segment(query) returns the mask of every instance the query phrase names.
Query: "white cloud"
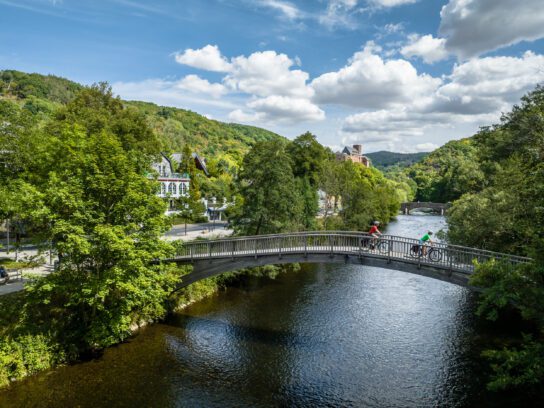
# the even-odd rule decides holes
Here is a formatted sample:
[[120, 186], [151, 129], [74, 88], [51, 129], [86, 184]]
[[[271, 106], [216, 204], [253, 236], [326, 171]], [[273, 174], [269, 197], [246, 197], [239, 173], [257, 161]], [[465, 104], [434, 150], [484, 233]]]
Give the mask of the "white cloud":
[[209, 71], [222, 72], [228, 72], [231, 68], [226, 58], [224, 58], [216, 45], [207, 45], [200, 49], [187, 49], [182, 53], [176, 53], [175, 56], [176, 61], [181, 64]]
[[441, 10], [441, 24], [439, 30], [441, 36], [446, 38], [446, 48], [461, 58], [469, 58], [493, 50], [525, 40], [531, 41], [544, 37], [544, 12], [542, 0], [451, 0]]
[[383, 31], [387, 34], [392, 34], [400, 32], [402, 32], [404, 28], [404, 24], [402, 23], [398, 23], [392, 24], [394, 23], [388, 23], [390, 24], [386, 24], [383, 28]]
[[277, 0], [259, 0], [259, 4], [265, 7], [271, 8], [278, 11], [282, 13], [283, 16], [291, 20], [299, 18], [302, 14], [300, 10], [296, 6], [289, 2]]
[[195, 109], [196, 106], [205, 107], [211, 106], [230, 110], [235, 109], [237, 105], [227, 100], [218, 99], [209, 97], [210, 93], [218, 92], [214, 87], [221, 84], [209, 84], [211, 88], [204, 87], [199, 94], [197, 83], [202, 88], [202, 83], [186, 77], [180, 80], [151, 79], [135, 82], [117, 82], [112, 84], [112, 88], [115, 94], [120, 95], [123, 99], [132, 100], [139, 100], [157, 103], [158, 105], [173, 106], [188, 109]]
[[342, 125], [341, 132], [347, 141], [359, 141], [367, 143], [385, 143], [394, 142], [405, 150], [421, 150], [412, 140], [419, 140], [419, 144], [429, 143], [429, 137], [435, 145], [438, 141], [447, 141], [447, 135], [458, 137], [468, 136], [474, 133], [480, 126], [495, 123], [500, 119], [501, 113], [510, 110], [513, 104], [518, 103], [521, 96], [532, 90], [539, 83], [544, 82], [544, 56], [527, 52], [520, 57], [490, 57], [472, 60], [454, 66], [451, 74], [444, 79], [444, 83], [433, 91], [414, 98], [410, 103], [395, 105], [389, 108], [359, 113], [347, 116]]
[[427, 63], [431, 64], [438, 61], [446, 59], [448, 57], [448, 53], [445, 48], [445, 44], [446, 40], [441, 38], [435, 38], [431, 35], [420, 36], [416, 34], [413, 34], [408, 37], [409, 43], [400, 50], [400, 52], [403, 56], [408, 58], [416, 56], [422, 58]]
[[369, 0], [370, 3], [376, 6], [387, 8], [389, 7], [393, 7], [406, 4], [412, 4], [418, 1], [419, 0]]
[[231, 72], [224, 78], [224, 83], [233, 90], [263, 97], [274, 95], [289, 96], [304, 98], [308, 98], [313, 95], [313, 91], [306, 83], [309, 77], [308, 73], [297, 69], [293, 70], [289, 69], [296, 63], [284, 54], [278, 54], [274, 51], [264, 51], [262, 52], [255, 52], [248, 57], [242, 56], [236, 57], [231, 59]]
[[267, 116], [273, 118], [287, 118], [297, 120], [323, 120], [325, 116], [324, 112], [317, 106], [306, 99], [287, 97], [274, 95], [264, 98], [255, 100], [248, 103], [249, 107], [257, 111], [266, 113]]
[[325, 119], [325, 113], [317, 106], [306, 99], [274, 95], [250, 101], [247, 105], [253, 112], [246, 112], [239, 109], [235, 110], [229, 114], [229, 119], [237, 121], [253, 123], [258, 122], [271, 123], [269, 122], [289, 124], [304, 121], [320, 121]]
[[176, 87], [193, 93], [200, 94], [207, 94], [213, 96], [214, 98], [218, 98], [228, 92], [224, 85], [217, 83], [211, 83], [207, 80], [201, 78], [196, 75], [188, 75], [181, 80], [175, 83]]
[[337, 27], [343, 27], [352, 29], [356, 27], [356, 22], [353, 17], [353, 13], [358, 2], [357, 0], [328, 0], [326, 11], [318, 16], [318, 22], [330, 29], [333, 29]]
[[363, 108], [376, 109], [398, 104], [402, 104], [431, 93], [441, 84], [441, 80], [426, 74], [419, 75], [416, 69], [407, 61], [402, 59], [390, 60], [384, 60], [374, 52], [378, 50], [371, 41], [365, 47], [363, 51], [355, 53], [347, 65], [338, 71], [324, 74], [312, 81], [311, 85], [315, 91], [315, 101], [319, 103], [344, 105]]
[[[513, 104], [518, 102], [522, 96], [531, 90], [539, 83], [544, 82], [544, 56], [535, 54], [531, 52], [526, 52], [520, 57], [490, 57], [470, 60], [460, 65], [455, 65], [447, 83], [438, 89], [433, 102], [429, 108], [435, 111], [439, 110], [447, 112], [473, 113], [478, 114], [496, 112], [509, 109]], [[457, 109], [463, 107], [462, 112]]]

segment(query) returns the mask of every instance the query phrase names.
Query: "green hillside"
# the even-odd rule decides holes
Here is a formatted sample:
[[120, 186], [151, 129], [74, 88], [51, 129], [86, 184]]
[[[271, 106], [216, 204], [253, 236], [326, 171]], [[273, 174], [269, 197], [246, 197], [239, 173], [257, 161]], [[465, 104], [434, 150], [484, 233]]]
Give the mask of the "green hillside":
[[477, 161], [477, 151], [472, 137], [459, 140], [452, 140], [429, 154], [421, 161], [405, 169], [406, 174], [417, 183], [417, 190], [416, 199], [421, 201], [448, 202], [458, 199], [463, 193], [477, 191], [481, 188], [483, 177]]
[[401, 168], [408, 167], [420, 161], [430, 153], [425, 152], [417, 153], [398, 153], [386, 151], [380, 151], [376, 152], [365, 154], [367, 157], [371, 159], [373, 166], [381, 170], [387, 170], [392, 167], [396, 166]]
[[[147, 121], [156, 132], [163, 145], [162, 149], [168, 151], [181, 151], [182, 147], [187, 144], [193, 149], [205, 156], [213, 156], [217, 159], [222, 158], [231, 163], [240, 163], [244, 154], [258, 141], [277, 139], [282, 137], [270, 131], [257, 127], [225, 123], [209, 119], [192, 111], [176, 108], [159, 106], [153, 103], [133, 101], [123, 101], [126, 105], [143, 113]], [[57, 108], [73, 99], [74, 94], [84, 86], [69, 80], [51, 75], [32, 74], [11, 70], [0, 71], [0, 98], [9, 99], [22, 105], [36, 115], [52, 115]]]

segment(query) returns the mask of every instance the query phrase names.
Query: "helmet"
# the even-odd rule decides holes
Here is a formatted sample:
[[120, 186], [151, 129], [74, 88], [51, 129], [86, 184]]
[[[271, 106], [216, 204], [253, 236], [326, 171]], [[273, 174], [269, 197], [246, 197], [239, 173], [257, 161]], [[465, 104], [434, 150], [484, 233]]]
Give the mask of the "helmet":
[[428, 232], [429, 235], [433, 235], [433, 232], [432, 231], [428, 231]]
[[375, 226], [380, 225], [380, 222], [379, 221], [375, 221], [374, 220], [373, 225], [377, 225]]

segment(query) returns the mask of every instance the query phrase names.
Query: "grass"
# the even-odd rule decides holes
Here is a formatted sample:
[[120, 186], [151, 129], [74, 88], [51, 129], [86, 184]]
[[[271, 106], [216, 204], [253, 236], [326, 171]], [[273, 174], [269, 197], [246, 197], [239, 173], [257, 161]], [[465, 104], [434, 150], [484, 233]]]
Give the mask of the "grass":
[[17, 262], [11, 259], [7, 258], [0, 258], [0, 265], [5, 267], [7, 269], [17, 269], [32, 268], [36, 267], [40, 265], [40, 263], [35, 261], [17, 261]]

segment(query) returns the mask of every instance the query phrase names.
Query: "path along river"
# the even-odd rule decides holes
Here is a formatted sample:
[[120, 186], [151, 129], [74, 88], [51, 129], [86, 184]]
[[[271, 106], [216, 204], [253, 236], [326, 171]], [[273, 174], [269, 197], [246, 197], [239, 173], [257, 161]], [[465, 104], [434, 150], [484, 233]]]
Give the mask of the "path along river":
[[[147, 327], [127, 343], [108, 349], [101, 358], [37, 375], [0, 392], [0, 407], [297, 407], [451, 407], [532, 405], [521, 396], [494, 396], [485, 390], [485, 363], [478, 357], [486, 341], [501, 334], [474, 318], [476, 296], [467, 289], [420, 276], [378, 268], [343, 265], [306, 265], [300, 272], [282, 274], [275, 280], [256, 279], [238, 288], [232, 288], [191, 306], [163, 323]], [[435, 231], [445, 227], [444, 217], [413, 215], [400, 217], [388, 227], [387, 234], [418, 237], [428, 229]]]

